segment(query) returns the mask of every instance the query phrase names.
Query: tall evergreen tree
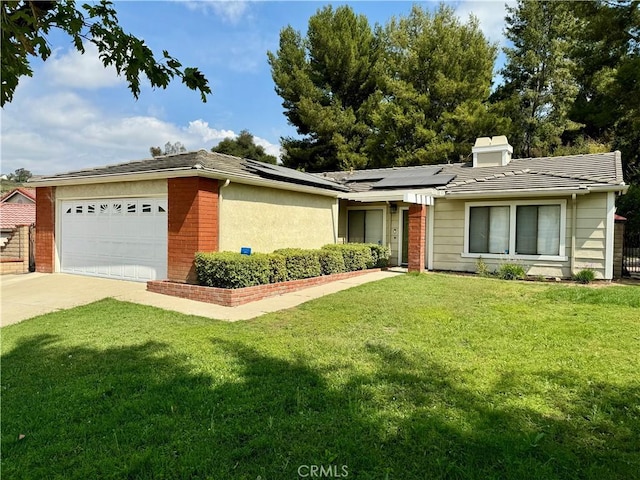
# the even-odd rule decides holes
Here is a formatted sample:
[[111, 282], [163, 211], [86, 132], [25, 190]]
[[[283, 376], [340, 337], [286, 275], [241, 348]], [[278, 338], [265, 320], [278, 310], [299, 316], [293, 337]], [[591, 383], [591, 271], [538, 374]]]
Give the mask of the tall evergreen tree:
[[583, 19], [586, 27], [580, 30], [574, 54], [578, 68], [577, 79], [580, 89], [571, 112], [572, 118], [583, 125], [580, 135], [610, 143], [612, 147], [621, 150], [624, 167], [628, 180], [640, 181], [640, 1], [607, 1], [599, 0], [590, 2], [581, 2], [573, 5], [576, 15]]
[[517, 155], [534, 156], [551, 154], [562, 142], [562, 134], [580, 127], [569, 119], [569, 112], [578, 93], [578, 85], [574, 77], [575, 63], [571, 55], [577, 32], [582, 23], [573, 12], [570, 2], [518, 0], [516, 7], [507, 7], [505, 35], [514, 46], [503, 49], [508, 59], [502, 72], [505, 83], [497, 89], [493, 97], [513, 122], [509, 137]]
[[432, 14], [415, 5], [408, 17], [391, 20], [384, 30], [384, 56], [381, 67], [379, 102], [371, 113], [373, 132], [368, 143], [368, 150], [373, 166], [407, 165], [442, 162], [456, 159], [469, 153], [476, 136], [503, 133], [506, 124], [490, 111], [487, 105], [496, 55], [496, 47], [488, 42], [481, 31], [477, 19], [472, 17], [466, 24], [462, 24], [451, 8], [442, 6]]
[[302, 139], [282, 138], [283, 162], [286, 166], [314, 171], [365, 167], [367, 160], [363, 150], [369, 129], [366, 123], [367, 104], [376, 87], [375, 70], [379, 48], [377, 40], [366, 18], [355, 14], [348, 5], [335, 9], [329, 6], [320, 10], [310, 18], [306, 39], [289, 25], [281, 31], [279, 48], [276, 53], [267, 52], [277, 93], [283, 98], [283, 107], [290, 124], [296, 127]]

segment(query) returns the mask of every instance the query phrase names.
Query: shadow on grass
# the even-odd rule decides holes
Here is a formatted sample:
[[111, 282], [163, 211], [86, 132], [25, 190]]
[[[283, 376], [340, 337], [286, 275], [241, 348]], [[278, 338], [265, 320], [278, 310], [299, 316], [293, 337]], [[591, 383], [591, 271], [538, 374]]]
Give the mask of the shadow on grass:
[[2, 474], [6, 479], [76, 478], [295, 479], [312, 471], [302, 465], [334, 466], [324, 478], [384, 479], [481, 478], [634, 478], [640, 470], [640, 390], [636, 385], [625, 389], [605, 384], [582, 386], [565, 374], [540, 372], [550, 383], [569, 387], [571, 398], [554, 406], [562, 415], [544, 415], [513, 400], [523, 385], [517, 375], [507, 375], [489, 392], [472, 391], [457, 375], [425, 357], [413, 357], [382, 342], [368, 343], [363, 352], [374, 369], [359, 374], [347, 369], [343, 378], [334, 370], [347, 362], [320, 368], [304, 357], [288, 360], [273, 357], [242, 343], [212, 339], [212, 348], [225, 355], [210, 360], [227, 366], [196, 369], [191, 359], [175, 354], [168, 345], [150, 342], [138, 346], [103, 350], [62, 346], [54, 335], [29, 338], [2, 357]]

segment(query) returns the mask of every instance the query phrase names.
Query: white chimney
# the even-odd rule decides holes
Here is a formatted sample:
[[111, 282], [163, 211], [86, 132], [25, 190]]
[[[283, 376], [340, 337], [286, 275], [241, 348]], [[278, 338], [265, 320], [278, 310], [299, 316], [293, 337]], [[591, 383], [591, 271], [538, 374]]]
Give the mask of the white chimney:
[[505, 166], [510, 162], [513, 151], [513, 147], [509, 144], [506, 136], [502, 135], [491, 137], [481, 137], [477, 138], [474, 147], [472, 148], [473, 158], [473, 167]]

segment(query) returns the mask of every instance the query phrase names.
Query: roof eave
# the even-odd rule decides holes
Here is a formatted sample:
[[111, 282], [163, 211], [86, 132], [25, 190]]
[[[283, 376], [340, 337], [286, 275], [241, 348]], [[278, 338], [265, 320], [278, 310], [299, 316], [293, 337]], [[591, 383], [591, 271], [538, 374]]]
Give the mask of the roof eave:
[[341, 191], [279, 181], [274, 180], [262, 179], [234, 174], [235, 175], [200, 168], [186, 167], [171, 169], [165, 169], [153, 171], [79, 176], [75, 177], [67, 177], [47, 178], [30, 182], [36, 187], [82, 185], [104, 183], [143, 181], [196, 176], [221, 180], [229, 180], [233, 182], [270, 188], [322, 195], [337, 198]]
[[509, 197], [541, 197], [565, 195], [577, 194], [582, 195], [588, 194], [591, 190], [587, 186], [573, 187], [546, 189], [517, 189], [485, 191], [459, 192], [452, 192], [446, 191], [445, 198], [465, 199], [478, 198]]
[[428, 189], [408, 189], [385, 191], [348, 192], [339, 193], [338, 198], [346, 200], [365, 202], [384, 202], [388, 201], [399, 202], [403, 202], [407, 194], [413, 194], [429, 196], [433, 197], [442, 196], [443, 192], [430, 188]]

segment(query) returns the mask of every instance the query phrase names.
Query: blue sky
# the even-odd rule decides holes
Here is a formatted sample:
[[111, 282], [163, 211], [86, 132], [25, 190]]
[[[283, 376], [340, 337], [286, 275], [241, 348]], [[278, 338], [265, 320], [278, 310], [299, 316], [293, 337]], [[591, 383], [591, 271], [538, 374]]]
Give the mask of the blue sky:
[[[150, 146], [180, 141], [190, 150], [210, 148], [227, 136], [234, 136], [246, 128], [268, 152], [278, 155], [280, 137], [296, 134], [284, 117], [280, 98], [276, 95], [265, 52], [277, 50], [280, 30], [289, 25], [305, 33], [309, 17], [329, 2], [215, 1], [139, 1], [135, 2], [114, 2], [123, 29], [143, 39], [159, 55], [164, 48], [186, 66], [197, 66], [209, 80], [213, 93], [204, 105], [198, 94], [174, 81], [166, 90], [152, 89], [145, 84], [137, 101], [132, 97], [124, 81], [111, 69], [104, 69], [90, 43], [84, 56], [72, 48], [68, 37], [54, 33], [49, 39], [54, 54], [45, 62], [33, 61], [34, 76], [22, 79], [11, 104], [6, 104], [2, 111], [1, 124], [2, 173], [9, 173], [18, 168], [27, 168], [35, 174], [54, 173], [112, 163], [148, 158]], [[490, 40], [503, 45], [505, 1], [447, 1], [465, 22], [472, 11], [479, 19], [481, 27]], [[393, 16], [407, 15], [414, 2], [393, 1], [359, 2], [330, 2], [334, 7], [347, 3], [357, 12], [367, 16], [371, 24], [384, 24]], [[438, 2], [419, 2], [428, 9], [437, 8]]]

